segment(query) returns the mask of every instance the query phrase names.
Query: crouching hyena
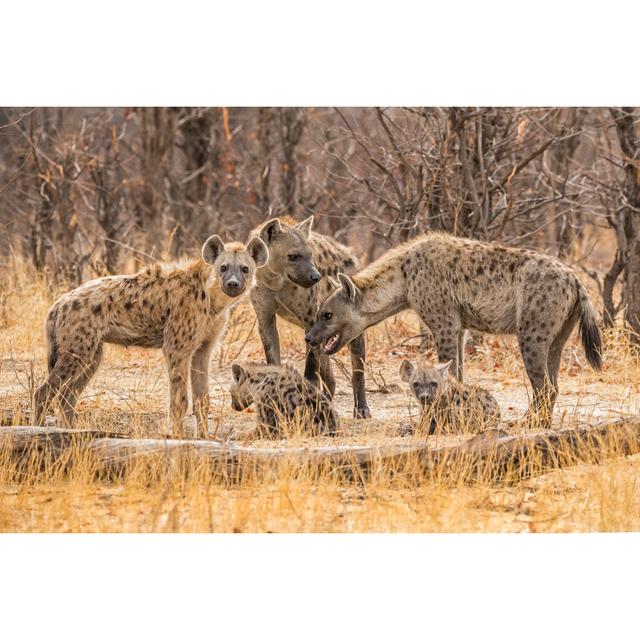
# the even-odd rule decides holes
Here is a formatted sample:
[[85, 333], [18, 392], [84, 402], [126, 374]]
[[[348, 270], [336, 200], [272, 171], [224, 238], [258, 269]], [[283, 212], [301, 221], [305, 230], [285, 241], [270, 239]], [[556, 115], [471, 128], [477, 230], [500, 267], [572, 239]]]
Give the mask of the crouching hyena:
[[213, 235], [202, 246], [202, 258], [193, 262], [150, 266], [134, 275], [106, 277], [91, 281], [63, 295], [49, 310], [46, 322], [49, 356], [48, 361], [49, 377], [35, 394], [36, 424], [42, 424], [49, 405], [56, 398], [60, 401], [66, 423], [75, 423], [75, 405], [78, 397], [98, 367], [105, 342], [129, 346], [162, 348], [168, 369], [169, 383], [169, 419], [174, 434], [181, 434], [188, 403], [188, 382], [190, 373], [194, 409], [199, 434], [206, 435], [206, 422], [209, 405], [208, 386], [208, 367], [211, 350], [224, 329], [229, 309], [240, 301], [253, 285], [256, 269], [267, 263], [268, 251], [261, 239], [254, 239], [246, 246], [236, 242], [224, 244], [218, 235]]
[[463, 379], [464, 336], [466, 328], [496, 334], [516, 334], [533, 393], [532, 413], [548, 421], [555, 402], [562, 349], [578, 320], [583, 345], [588, 362], [598, 370], [601, 366], [601, 339], [593, 306], [586, 291], [573, 270], [557, 259], [533, 251], [455, 237], [444, 233], [430, 233], [393, 249], [352, 278], [340, 273], [338, 289], [324, 302], [307, 337], [313, 346], [321, 345], [326, 353], [334, 353], [369, 327], [407, 308], [415, 310], [431, 330], [440, 362], [453, 361], [457, 379]]
[[270, 436], [283, 436], [283, 424], [288, 421], [306, 428], [310, 427], [313, 433], [335, 434], [339, 426], [339, 418], [328, 397], [324, 391], [305, 378], [291, 365], [278, 366], [253, 364], [233, 364], [232, 369], [233, 382], [230, 389], [233, 408], [238, 411], [244, 410], [255, 402], [258, 429]]
[[[280, 348], [276, 320], [279, 316], [301, 327], [307, 332], [313, 327], [319, 304], [333, 291], [328, 278], [337, 276], [338, 272], [352, 273], [357, 270], [357, 262], [350, 249], [329, 237], [312, 231], [313, 216], [298, 224], [286, 217], [272, 219], [253, 231], [252, 235], [260, 237], [269, 247], [269, 259], [266, 267], [257, 274], [257, 285], [251, 292], [251, 299], [259, 322], [259, 330], [268, 364], [280, 365]], [[370, 414], [366, 399], [364, 378], [365, 344], [364, 334], [354, 338], [349, 344], [351, 354], [355, 417], [368, 418]], [[331, 397], [336, 389], [329, 356], [308, 347], [304, 376], [315, 381], [319, 375]]]
[[400, 366], [400, 378], [409, 384], [411, 390], [420, 404], [423, 412], [423, 420], [428, 420], [427, 431], [430, 435], [438, 430], [457, 432], [463, 430], [473, 430], [496, 427], [501, 418], [500, 406], [490, 392], [478, 386], [473, 386], [462, 383], [448, 375], [452, 361], [431, 367], [417, 367], [405, 359]]

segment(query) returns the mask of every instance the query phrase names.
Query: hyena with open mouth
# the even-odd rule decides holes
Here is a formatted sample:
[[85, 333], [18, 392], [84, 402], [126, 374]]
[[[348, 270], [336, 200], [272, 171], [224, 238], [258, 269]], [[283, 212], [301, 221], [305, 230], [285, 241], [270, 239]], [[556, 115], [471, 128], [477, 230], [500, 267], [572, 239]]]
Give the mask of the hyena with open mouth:
[[456, 377], [462, 382], [465, 330], [470, 329], [495, 334], [515, 334], [533, 391], [530, 416], [536, 415], [547, 422], [550, 418], [558, 390], [558, 376], [562, 350], [574, 327], [579, 321], [581, 338], [588, 362], [596, 369], [601, 368], [601, 337], [594, 308], [586, 290], [573, 270], [557, 259], [534, 251], [456, 237], [443, 233], [432, 233], [417, 238], [389, 251], [376, 261], [352, 277], [339, 273], [337, 288], [324, 302], [318, 312], [315, 324], [305, 337], [310, 344], [332, 354], [359, 336], [368, 328], [405, 309], [413, 309], [432, 331], [440, 363], [452, 360]]
[[[319, 307], [332, 291], [328, 278], [337, 276], [338, 272], [355, 273], [358, 267], [357, 260], [350, 249], [327, 236], [312, 231], [312, 217], [298, 224], [287, 216], [270, 220], [252, 232], [253, 237], [260, 237], [269, 248], [269, 259], [266, 267], [257, 273], [257, 286], [251, 291], [251, 298], [258, 320], [260, 334], [268, 364], [281, 365], [279, 337], [276, 325], [276, 316], [280, 316], [308, 332], [313, 325]], [[364, 334], [349, 342], [352, 366], [352, 383], [354, 398], [354, 417], [367, 418], [371, 415], [366, 400], [364, 377], [365, 347]], [[335, 390], [335, 382], [329, 357], [320, 349], [307, 348], [305, 377], [315, 381], [319, 376], [331, 397]]]

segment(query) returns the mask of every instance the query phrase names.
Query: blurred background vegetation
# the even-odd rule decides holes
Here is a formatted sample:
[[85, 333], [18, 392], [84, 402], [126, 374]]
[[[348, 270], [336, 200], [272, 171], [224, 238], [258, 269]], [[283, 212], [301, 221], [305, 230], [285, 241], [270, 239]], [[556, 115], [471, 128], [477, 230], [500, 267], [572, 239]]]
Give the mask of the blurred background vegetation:
[[25, 108], [0, 108], [0, 260], [20, 256], [52, 283], [74, 286], [91, 277], [132, 270], [153, 259], [196, 255], [203, 240], [213, 232], [228, 240], [245, 238], [250, 229], [269, 216], [288, 214], [301, 219], [314, 213], [317, 229], [351, 246], [367, 262], [390, 247], [429, 229], [542, 250], [584, 270], [600, 294], [605, 326], [621, 317], [635, 337], [640, 333], [640, 109], [632, 108], [156, 108]]

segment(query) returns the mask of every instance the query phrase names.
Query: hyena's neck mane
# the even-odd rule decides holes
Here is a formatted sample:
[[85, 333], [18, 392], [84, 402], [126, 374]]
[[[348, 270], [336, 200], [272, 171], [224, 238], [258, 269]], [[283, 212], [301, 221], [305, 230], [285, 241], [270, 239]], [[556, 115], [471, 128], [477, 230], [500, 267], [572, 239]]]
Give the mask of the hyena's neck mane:
[[368, 327], [407, 308], [408, 308], [407, 291], [407, 277], [411, 275], [407, 273], [402, 260], [413, 246], [425, 238], [419, 237], [388, 251], [352, 278], [362, 295], [361, 311], [365, 317]]

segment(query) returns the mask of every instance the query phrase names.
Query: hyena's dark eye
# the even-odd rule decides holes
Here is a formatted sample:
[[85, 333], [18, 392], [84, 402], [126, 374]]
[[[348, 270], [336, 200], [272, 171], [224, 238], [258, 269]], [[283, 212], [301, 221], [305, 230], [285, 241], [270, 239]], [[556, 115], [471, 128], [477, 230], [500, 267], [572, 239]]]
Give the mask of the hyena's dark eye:
[[330, 312], [324, 312], [323, 315], [323, 319], [325, 320], [329, 320], [331, 319], [333, 314]]
[[242, 268], [242, 272], [245, 274], [248, 274], [249, 272], [249, 268], [247, 266], [243, 266]]
[[432, 382], [431, 381], [430, 386], [432, 390], [436, 390], [438, 387], [438, 383], [436, 382]]
[[222, 265], [220, 268], [220, 272], [223, 273], [225, 273], [227, 271], [227, 267], [226, 265]]
[[298, 254], [289, 254], [288, 257], [289, 262], [295, 262], [298, 260], [299, 256]]
[[418, 390], [420, 386], [418, 382], [414, 382], [412, 386], [413, 386], [414, 390]]

